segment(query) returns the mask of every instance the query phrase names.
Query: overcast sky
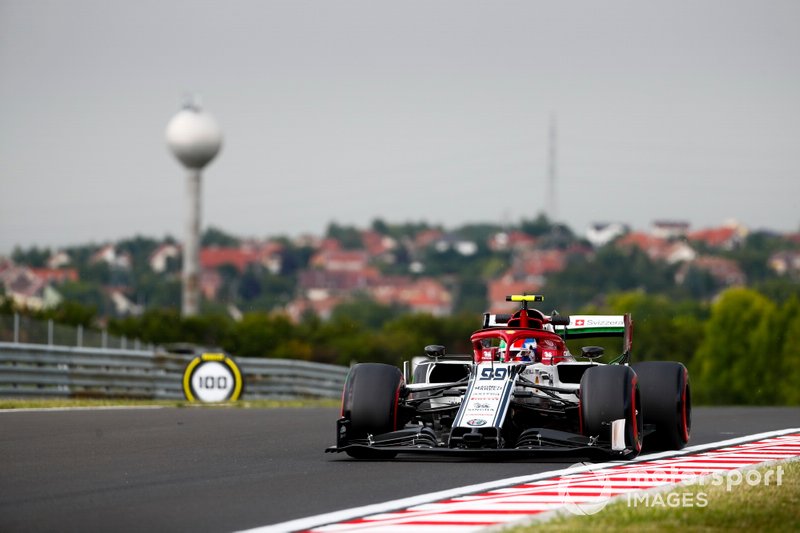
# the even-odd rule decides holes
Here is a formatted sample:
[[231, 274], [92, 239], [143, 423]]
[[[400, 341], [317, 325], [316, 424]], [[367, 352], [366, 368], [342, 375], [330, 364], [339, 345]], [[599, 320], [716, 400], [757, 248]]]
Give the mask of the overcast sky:
[[800, 1], [527, 1], [352, 1], [0, 0], [0, 254], [16, 246], [52, 246], [95, 243], [138, 235], [182, 238], [186, 212], [184, 171], [166, 148], [164, 130], [188, 93], [197, 93], [224, 130], [224, 148], [203, 174], [203, 222], [240, 236], [322, 234], [330, 221], [366, 226], [378, 216], [389, 222], [426, 221], [452, 227], [468, 222], [511, 223], [534, 217], [547, 207], [548, 121], [557, 116], [557, 217], [580, 233], [593, 221], [623, 221], [645, 230], [654, 219], [687, 220], [696, 228], [715, 226], [732, 217], [753, 228], [800, 229]]

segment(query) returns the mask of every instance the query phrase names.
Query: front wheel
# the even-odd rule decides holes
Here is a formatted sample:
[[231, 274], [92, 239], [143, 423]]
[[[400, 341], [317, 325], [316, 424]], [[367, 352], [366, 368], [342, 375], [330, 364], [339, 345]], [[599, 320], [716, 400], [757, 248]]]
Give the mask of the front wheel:
[[[342, 404], [342, 416], [349, 421], [347, 440], [358, 439], [365, 439], [370, 435], [377, 435], [397, 430], [399, 425], [398, 416], [399, 393], [403, 383], [403, 376], [399, 369], [391, 365], [376, 363], [364, 363], [353, 366], [348, 375], [344, 388]], [[346, 451], [351, 457], [364, 458], [384, 458], [394, 454], [368, 449], [355, 449]]]
[[580, 385], [580, 401], [581, 431], [583, 435], [590, 437], [599, 436], [601, 440], [611, 441], [611, 423], [622, 418], [625, 422], [624, 441], [625, 447], [624, 458], [629, 459], [636, 457], [641, 452], [643, 435], [643, 420], [637, 375], [630, 367], [619, 365], [604, 365], [591, 367], [583, 374]]
[[648, 451], [663, 450], [676, 450], [684, 448], [689, 441], [691, 429], [691, 392], [688, 371], [684, 365], [678, 362], [656, 361], [635, 363], [633, 367], [638, 376], [641, 390], [645, 424], [655, 425], [655, 433], [647, 435], [646, 446]]

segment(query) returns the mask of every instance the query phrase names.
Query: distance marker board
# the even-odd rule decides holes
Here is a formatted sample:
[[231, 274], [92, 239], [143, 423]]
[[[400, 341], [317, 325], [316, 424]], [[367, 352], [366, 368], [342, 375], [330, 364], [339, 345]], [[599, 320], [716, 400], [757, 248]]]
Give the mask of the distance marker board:
[[193, 402], [197, 401], [211, 403], [230, 401], [235, 401], [240, 397], [243, 386], [243, 382], [240, 370], [234, 361], [223, 353], [207, 353], [193, 359], [186, 367], [183, 377], [183, 388], [186, 399]]

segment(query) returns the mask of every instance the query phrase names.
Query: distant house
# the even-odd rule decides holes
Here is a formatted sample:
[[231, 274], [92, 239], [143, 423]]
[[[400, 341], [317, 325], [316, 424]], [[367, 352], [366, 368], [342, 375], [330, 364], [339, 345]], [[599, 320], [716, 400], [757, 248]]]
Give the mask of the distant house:
[[343, 248], [340, 241], [334, 238], [326, 238], [319, 241], [314, 247], [318, 253], [336, 251], [342, 250]]
[[72, 260], [70, 256], [64, 251], [59, 251], [52, 255], [47, 261], [47, 267], [51, 269], [56, 269], [64, 267], [71, 264]]
[[108, 244], [103, 246], [92, 255], [89, 260], [90, 264], [104, 263], [113, 268], [117, 268], [123, 270], [130, 270], [132, 266], [132, 258], [130, 254], [126, 252], [119, 252], [113, 244]]
[[300, 272], [298, 278], [298, 288], [303, 297], [316, 300], [334, 296], [346, 295], [358, 291], [366, 291], [373, 281], [379, 277], [378, 271], [372, 268], [367, 268], [357, 271], [339, 270], [308, 269]]
[[392, 253], [398, 246], [397, 242], [394, 238], [382, 234], [373, 230], [366, 230], [361, 233], [362, 242], [365, 250], [370, 257], [379, 259], [388, 260], [393, 259]]
[[[298, 273], [298, 297], [287, 306], [286, 310], [290, 317], [297, 320], [304, 312], [312, 311], [322, 318], [327, 320], [334, 307], [357, 293], [366, 293], [372, 284], [380, 275], [377, 269], [369, 265], [370, 255], [366, 250], [344, 250], [337, 239], [325, 239], [320, 242], [316, 252], [309, 260], [308, 268]], [[368, 241], [374, 237], [367, 237]]]
[[664, 238], [639, 232], [633, 232], [622, 237], [616, 242], [616, 246], [622, 249], [632, 247], [637, 247], [646, 253], [651, 260], [658, 261], [662, 261], [672, 264], [693, 260], [696, 256], [696, 252], [686, 243], [682, 241], [671, 241]]
[[489, 307], [494, 312], [506, 312], [513, 311], [518, 305], [505, 301], [506, 296], [513, 294], [532, 293], [538, 291], [545, 284], [547, 275], [563, 271], [567, 264], [567, 252], [563, 250], [530, 250], [515, 255], [510, 268], [501, 277], [488, 281], [487, 286], [487, 292]]
[[313, 255], [309, 261], [309, 267], [330, 271], [340, 271], [357, 272], [362, 271], [368, 267], [369, 261], [369, 254], [364, 250], [351, 250], [330, 249], [326, 250], [322, 250]]
[[449, 314], [452, 309], [452, 296], [439, 281], [424, 278], [416, 280], [402, 276], [382, 276], [376, 268], [369, 266], [370, 254], [365, 250], [343, 250], [329, 244], [316, 253], [309, 262], [309, 268], [299, 273], [298, 280], [299, 297], [287, 306], [287, 313], [293, 317], [299, 317], [303, 312], [311, 310], [323, 318], [327, 318], [334, 307], [358, 294], [364, 294], [384, 305], [397, 304], [404, 305], [416, 312], [426, 312], [441, 316]]
[[474, 241], [463, 239], [456, 235], [450, 234], [443, 235], [432, 243], [435, 250], [441, 253], [447, 252], [451, 250], [455, 251], [459, 254], [466, 257], [474, 255], [478, 250], [478, 245]]
[[519, 308], [518, 302], [507, 302], [505, 297], [514, 294], [535, 293], [541, 289], [542, 283], [525, 280], [515, 280], [510, 274], [497, 279], [487, 282], [487, 295], [489, 310], [494, 313], [505, 313], [512, 312]]
[[412, 312], [427, 313], [437, 316], [448, 316], [452, 311], [453, 298], [449, 290], [440, 282], [432, 278], [422, 278], [414, 280], [403, 276], [380, 277], [374, 280], [368, 290], [368, 294], [376, 301], [386, 305], [399, 304], [409, 308]]
[[740, 246], [748, 234], [747, 228], [735, 222], [731, 222], [721, 227], [704, 229], [692, 232], [687, 235], [687, 239], [691, 242], [701, 242], [710, 248], [714, 248], [728, 250], [732, 250]]
[[31, 272], [36, 276], [48, 284], [61, 284], [67, 282], [77, 282], [79, 278], [77, 269], [71, 268], [30, 268]]
[[323, 320], [329, 320], [335, 307], [344, 302], [342, 298], [331, 297], [326, 299], [313, 300], [306, 298], [298, 298], [294, 300], [287, 305], [285, 310], [287, 314], [293, 322], [297, 323], [301, 321], [305, 313], [311, 312], [315, 314]]
[[442, 238], [445, 235], [442, 231], [434, 229], [431, 229], [418, 232], [413, 241], [413, 244], [416, 249], [424, 249], [429, 247]]
[[663, 239], [673, 239], [686, 236], [690, 227], [690, 223], [683, 221], [674, 221], [661, 220], [653, 222], [651, 232], [653, 236]]
[[771, 255], [768, 261], [769, 268], [780, 275], [796, 275], [800, 274], [800, 251], [790, 250], [776, 252]]
[[181, 248], [177, 244], [165, 243], [157, 247], [151, 254], [148, 259], [148, 263], [152, 271], [158, 273], [164, 273], [167, 269], [170, 261], [177, 262], [181, 256]]
[[504, 231], [496, 233], [490, 237], [487, 243], [490, 250], [494, 252], [500, 252], [512, 250], [516, 250], [520, 251], [534, 248], [538, 239], [520, 231]]
[[136, 304], [130, 300], [125, 290], [117, 287], [112, 288], [108, 288], [106, 292], [112, 304], [117, 315], [126, 316], [139, 316], [143, 311], [143, 306]]
[[224, 266], [234, 267], [240, 275], [252, 267], [262, 267], [273, 274], [279, 274], [282, 270], [284, 245], [272, 241], [264, 243], [258, 242], [251, 242], [245, 243], [238, 247], [228, 247], [212, 246], [201, 249], [200, 254], [200, 291], [207, 300], [216, 300], [224, 283], [224, 279], [217, 270]]
[[223, 281], [222, 277], [218, 271], [211, 269], [201, 270], [199, 277], [199, 281], [200, 291], [205, 299], [211, 301], [216, 300], [223, 285]]
[[355, 273], [347, 272], [307, 271], [301, 274], [300, 284], [302, 288], [301, 296], [292, 301], [286, 308], [287, 314], [295, 320], [299, 320], [304, 312], [312, 311], [323, 319], [328, 319], [336, 306], [346, 302], [358, 294], [363, 294], [384, 305], [401, 305], [413, 312], [429, 313], [435, 316], [448, 316], [452, 311], [452, 294], [437, 280], [426, 278], [415, 280], [403, 277], [363, 277]]
[[513, 258], [511, 270], [513, 275], [517, 278], [542, 278], [548, 274], [555, 273], [563, 271], [567, 264], [567, 253], [563, 250], [554, 249], [550, 250], [531, 250], [518, 254]]
[[323, 239], [319, 236], [307, 234], [303, 234], [292, 239], [292, 244], [299, 248], [309, 248], [316, 249], [320, 248]]
[[63, 300], [56, 290], [51, 287], [47, 280], [39, 276], [31, 269], [27, 267], [14, 265], [9, 262], [5, 262], [0, 269], [0, 284], [3, 288], [6, 296], [12, 300], [17, 306], [35, 310], [45, 309], [55, 307]]
[[211, 246], [200, 249], [200, 264], [201, 270], [212, 269], [216, 269], [225, 265], [229, 265], [234, 267], [241, 273], [245, 272], [249, 265], [260, 263], [257, 251], [249, 247], [241, 247], [240, 248]]
[[256, 254], [261, 265], [265, 267], [271, 274], [276, 275], [280, 274], [283, 268], [285, 247], [284, 245], [276, 242], [269, 241], [258, 246]]
[[626, 224], [615, 222], [617, 223], [595, 223], [590, 226], [586, 233], [586, 239], [596, 248], [602, 247], [617, 238], [630, 232], [630, 227]]

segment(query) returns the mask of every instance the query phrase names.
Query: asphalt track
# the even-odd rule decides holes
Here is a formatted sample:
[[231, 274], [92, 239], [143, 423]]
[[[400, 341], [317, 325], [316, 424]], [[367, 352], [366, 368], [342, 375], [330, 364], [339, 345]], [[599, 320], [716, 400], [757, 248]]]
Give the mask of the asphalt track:
[[[313, 515], [482, 482], [564, 468], [576, 460], [495, 462], [412, 457], [391, 461], [354, 461], [341, 454], [324, 454], [322, 450], [333, 442], [337, 409], [241, 409], [186, 408], [26, 412], [0, 412], [0, 532], [33, 531], [165, 531], [224, 532], [277, 523]], [[712, 442], [767, 431], [800, 426], [800, 408], [695, 408], [691, 445]]]

